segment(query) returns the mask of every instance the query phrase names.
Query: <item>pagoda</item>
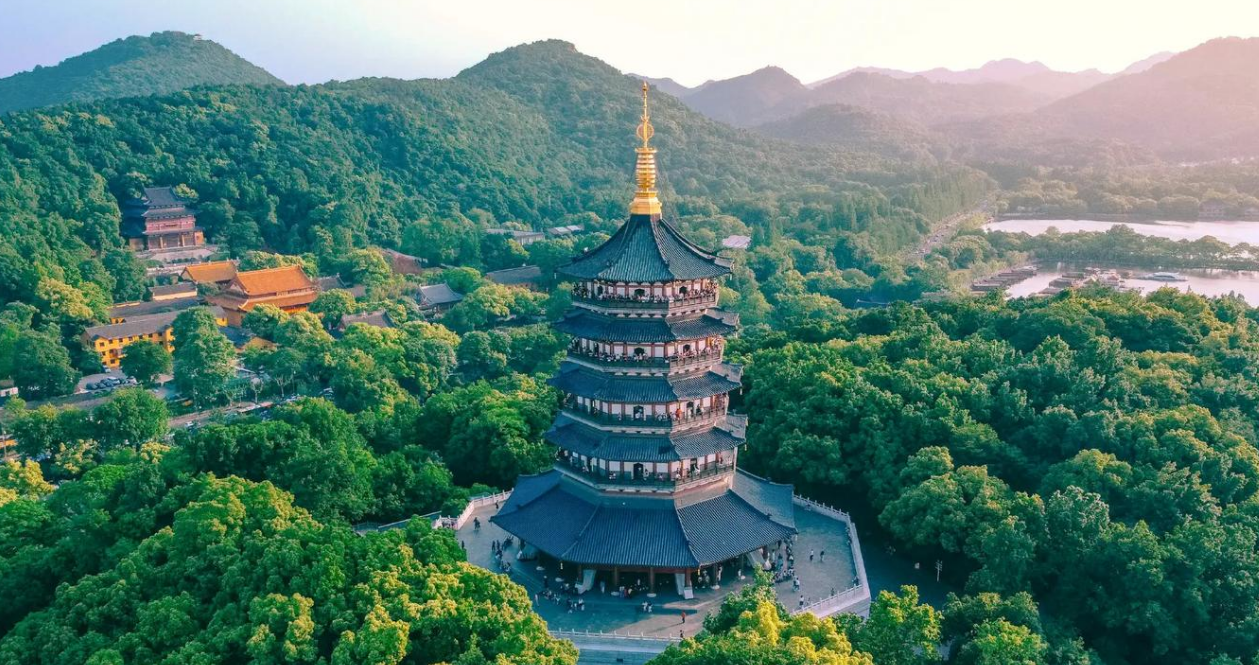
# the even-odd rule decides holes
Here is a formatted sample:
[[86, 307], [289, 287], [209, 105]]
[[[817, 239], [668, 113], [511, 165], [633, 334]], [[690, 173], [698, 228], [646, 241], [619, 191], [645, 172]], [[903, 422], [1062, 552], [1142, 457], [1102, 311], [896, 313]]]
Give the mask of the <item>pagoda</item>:
[[170, 187], [145, 187], [141, 196], [127, 201], [123, 204], [121, 231], [130, 248], [139, 251], [160, 251], [200, 247], [205, 244], [203, 230], [195, 224], [195, 211]]
[[562, 409], [545, 437], [559, 449], [553, 470], [521, 478], [492, 522], [522, 540], [522, 556], [540, 554], [576, 569], [581, 592], [601, 582], [620, 589], [626, 573], [647, 581], [649, 593], [656, 592], [658, 575], [670, 575], [679, 595], [690, 598], [694, 581], [703, 578], [718, 586], [724, 569], [732, 572], [747, 564], [760, 567], [768, 550], [795, 534], [792, 487], [764, 480], [737, 469], [738, 450], [743, 443], [746, 419], [728, 412], [729, 394], [739, 389], [742, 367], [723, 361], [725, 337], [737, 331], [737, 316], [718, 309], [718, 279], [730, 273], [729, 262], [694, 245], [663, 218], [656, 187], [657, 171], [645, 82], [636, 169], [637, 188], [626, 223], [609, 239], [559, 270], [574, 283], [572, 308], [555, 328], [573, 337], [567, 356], [550, 382], [563, 394]]

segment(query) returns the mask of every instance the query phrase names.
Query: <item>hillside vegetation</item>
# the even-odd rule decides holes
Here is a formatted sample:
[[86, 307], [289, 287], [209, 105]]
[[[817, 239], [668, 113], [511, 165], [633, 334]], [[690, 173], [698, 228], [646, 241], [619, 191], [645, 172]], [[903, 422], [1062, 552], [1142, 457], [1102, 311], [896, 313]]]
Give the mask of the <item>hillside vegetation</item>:
[[67, 103], [113, 98], [165, 94], [199, 85], [258, 84], [284, 85], [282, 81], [215, 42], [179, 32], [161, 32], [146, 36], [134, 36], [114, 41], [50, 67], [38, 67], [0, 80], [0, 113]]

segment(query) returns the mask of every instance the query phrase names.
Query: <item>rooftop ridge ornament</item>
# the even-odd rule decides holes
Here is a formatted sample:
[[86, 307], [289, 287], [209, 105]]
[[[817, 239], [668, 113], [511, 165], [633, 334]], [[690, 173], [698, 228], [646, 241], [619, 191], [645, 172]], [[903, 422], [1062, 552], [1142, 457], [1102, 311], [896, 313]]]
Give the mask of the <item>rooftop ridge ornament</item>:
[[657, 196], [656, 184], [657, 172], [655, 157], [656, 148], [650, 147], [650, 140], [654, 135], [654, 129], [650, 121], [648, 102], [648, 93], [649, 87], [646, 81], [642, 81], [642, 97], [643, 109], [640, 123], [637, 128], [636, 134], [643, 144], [636, 149], [637, 157], [636, 170], [637, 190], [630, 206], [630, 215], [661, 215], [661, 204]]

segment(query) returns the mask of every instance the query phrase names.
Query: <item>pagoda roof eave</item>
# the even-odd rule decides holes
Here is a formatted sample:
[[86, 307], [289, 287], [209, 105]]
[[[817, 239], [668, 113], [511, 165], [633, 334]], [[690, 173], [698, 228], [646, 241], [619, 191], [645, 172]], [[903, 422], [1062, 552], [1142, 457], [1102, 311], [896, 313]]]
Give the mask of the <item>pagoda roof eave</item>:
[[678, 320], [665, 318], [648, 318], [638, 319], [607, 317], [582, 309], [576, 309], [554, 324], [555, 330], [581, 338], [629, 343], [644, 343], [678, 341], [733, 334], [737, 330], [738, 314], [712, 309], [702, 315]]
[[741, 423], [727, 422], [696, 432], [691, 431], [666, 435], [648, 435], [606, 432], [567, 418], [561, 415], [550, 430], [545, 433], [546, 440], [559, 447], [570, 452], [600, 459], [631, 463], [672, 462], [695, 458], [735, 449], [744, 442]]
[[716, 278], [730, 273], [730, 261], [700, 248], [687, 239], [659, 215], [633, 214], [606, 242], [578, 257], [557, 271], [560, 275], [580, 279], [595, 279], [625, 283], [658, 283], [678, 280]]
[[[546, 473], [518, 478], [518, 485], [491, 522], [555, 558], [585, 565], [670, 568], [692, 568], [718, 563], [792, 536], [796, 532], [791, 487], [773, 484], [743, 472], [735, 472], [729, 484], [672, 497], [627, 499], [603, 496], [554, 470]], [[632, 533], [650, 534], [650, 537], [625, 537]]]

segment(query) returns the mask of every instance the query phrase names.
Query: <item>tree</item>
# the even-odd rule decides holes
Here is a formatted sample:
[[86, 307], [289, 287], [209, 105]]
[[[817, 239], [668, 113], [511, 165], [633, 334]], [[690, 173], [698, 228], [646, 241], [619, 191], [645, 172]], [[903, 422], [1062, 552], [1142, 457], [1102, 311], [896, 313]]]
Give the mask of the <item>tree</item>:
[[175, 384], [183, 394], [191, 398], [198, 407], [204, 407], [214, 402], [224, 391], [228, 382], [235, 374], [235, 350], [232, 344], [218, 329], [212, 314], [205, 308], [198, 307], [181, 313], [173, 322], [175, 350], [173, 362]]
[[97, 407], [92, 414], [92, 420], [95, 426], [96, 438], [103, 452], [122, 447], [129, 447], [138, 450], [145, 443], [161, 440], [167, 433], [169, 426], [169, 413], [164, 401], [156, 397], [151, 391], [140, 387], [117, 391], [111, 399]]
[[128, 345], [120, 363], [121, 370], [141, 384], [150, 387], [155, 386], [160, 375], [171, 372], [173, 364], [171, 353], [162, 345], [148, 340], [142, 340]]
[[901, 586], [899, 595], [883, 590], [871, 606], [869, 618], [862, 620], [852, 615], [845, 615], [841, 628], [858, 651], [869, 653], [878, 665], [914, 665], [940, 661], [938, 647], [941, 637], [941, 618], [939, 613], [929, 605], [919, 603], [917, 587]]
[[267, 340], [274, 340], [281, 324], [288, 318], [288, 314], [274, 305], [262, 304], [245, 313], [242, 323], [244, 328], [257, 336]]
[[492, 378], [503, 375], [508, 369], [507, 351], [511, 342], [507, 334], [497, 331], [486, 332], [480, 331], [472, 331], [463, 336], [456, 351], [461, 369], [468, 380], [476, 380], [482, 378]]
[[6, 503], [4, 496], [8, 493], [10, 500], [23, 499], [39, 499], [51, 493], [54, 489], [53, 485], [45, 481], [41, 468], [38, 463], [29, 460], [21, 462], [11, 461], [0, 463], [0, 506]]
[[320, 316], [326, 329], [330, 331], [338, 327], [344, 317], [357, 311], [357, 304], [354, 297], [348, 291], [341, 289], [333, 289], [320, 293], [310, 305], [309, 311]]
[[[64, 485], [44, 502], [18, 501], [0, 507], [0, 527], [5, 529], [4, 553], [16, 550], [0, 579], [7, 601], [0, 606], [0, 661], [155, 665], [176, 655], [212, 662], [309, 663], [497, 663], [501, 665], [574, 665], [577, 654], [572, 644], [550, 637], [543, 621], [532, 612], [528, 592], [504, 577], [463, 563], [463, 553], [451, 532], [432, 529], [425, 520], [414, 520], [407, 528], [360, 536], [340, 524], [324, 524], [294, 504], [292, 496], [269, 483], [199, 474], [182, 478], [162, 461], [138, 458], [125, 465], [99, 467], [85, 480]], [[90, 525], [93, 538], [61, 538]], [[50, 657], [45, 646], [59, 634], [62, 648]], [[407, 611], [406, 607], [445, 607], [442, 613]], [[133, 608], [124, 614], [109, 610], [121, 606]], [[27, 578], [18, 587], [13, 573]], [[237, 571], [227, 576], [206, 571]]]
[[1043, 639], [1024, 626], [1010, 624], [1003, 618], [983, 622], [977, 627], [972, 638], [961, 647], [957, 658], [958, 662], [967, 665], [1040, 665], [1045, 662], [1047, 647]]
[[19, 335], [14, 346], [13, 357], [13, 382], [25, 399], [37, 399], [67, 394], [73, 391], [79, 374], [72, 367], [69, 353], [56, 339], [39, 332], [29, 331]]
[[733, 607], [728, 610], [724, 606], [718, 613], [736, 618], [732, 625], [726, 619], [719, 622], [723, 628], [718, 631], [707, 631], [699, 636], [669, 647], [651, 662], [660, 665], [719, 665], [733, 663], [764, 665], [875, 665], [869, 654], [855, 650], [843, 633], [838, 630], [835, 623], [804, 613], [789, 617], [774, 601], [762, 598], [750, 604], [748, 597], [729, 598], [724, 602], [736, 604], [741, 611], [736, 617]]

